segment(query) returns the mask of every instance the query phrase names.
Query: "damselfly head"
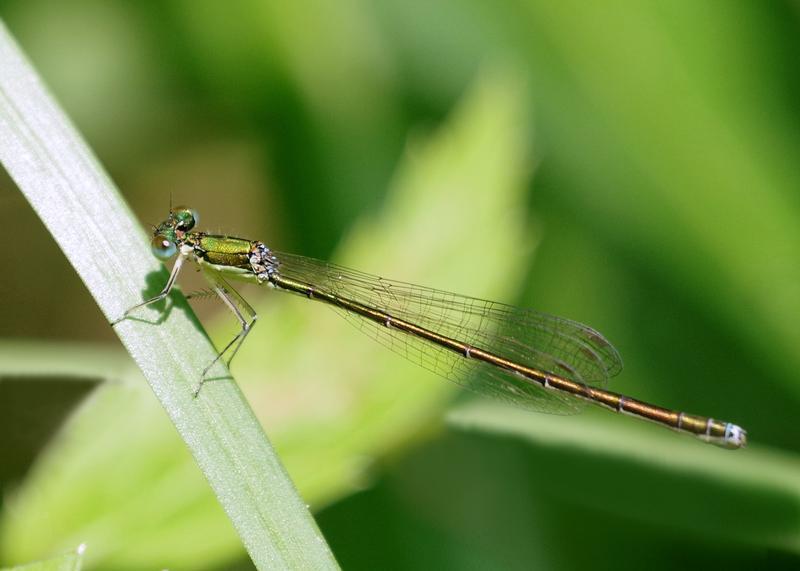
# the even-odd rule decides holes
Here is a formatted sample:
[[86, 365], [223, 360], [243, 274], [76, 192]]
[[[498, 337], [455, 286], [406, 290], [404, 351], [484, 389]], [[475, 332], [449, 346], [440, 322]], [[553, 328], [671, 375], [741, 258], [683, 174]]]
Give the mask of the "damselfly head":
[[151, 249], [154, 255], [160, 259], [165, 260], [170, 258], [176, 254], [179, 246], [183, 241], [187, 232], [194, 228], [199, 218], [196, 211], [186, 206], [180, 206], [170, 209], [169, 217], [156, 227], [153, 228], [153, 237], [151, 241]]

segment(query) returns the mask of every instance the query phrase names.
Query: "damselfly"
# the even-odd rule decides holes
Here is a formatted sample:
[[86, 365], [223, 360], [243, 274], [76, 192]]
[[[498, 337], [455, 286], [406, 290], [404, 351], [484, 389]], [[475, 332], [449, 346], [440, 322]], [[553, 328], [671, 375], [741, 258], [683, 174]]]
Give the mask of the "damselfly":
[[159, 294], [129, 309], [122, 319], [138, 308], [163, 299], [168, 295], [186, 259], [196, 263], [205, 271], [214, 291], [237, 318], [242, 328], [203, 372], [198, 391], [211, 367], [227, 353], [229, 364], [257, 320], [256, 312], [229, 284], [227, 278], [268, 285], [327, 304], [383, 344], [420, 365], [479, 394], [490, 396], [528, 409], [560, 414], [577, 413], [586, 402], [617, 412], [648, 420], [726, 448], [738, 448], [746, 445], [746, 432], [738, 425], [655, 406], [605, 389], [608, 379], [621, 371], [622, 363], [617, 351], [598, 331], [577, 322], [530, 310], [382, 278], [311, 258], [273, 251], [258, 241], [194, 231], [198, 213], [187, 207], [170, 208], [169, 217], [154, 229], [152, 252], [163, 261], [178, 255], [164, 289]]

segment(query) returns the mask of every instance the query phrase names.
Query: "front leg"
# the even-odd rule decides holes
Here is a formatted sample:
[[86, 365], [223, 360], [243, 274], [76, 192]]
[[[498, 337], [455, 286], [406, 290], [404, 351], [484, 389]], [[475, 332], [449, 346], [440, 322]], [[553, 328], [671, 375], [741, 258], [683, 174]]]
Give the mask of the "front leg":
[[122, 317], [121, 317], [110, 324], [113, 326], [125, 319], [134, 311], [150, 304], [165, 299], [170, 292], [180, 271], [184, 261], [184, 256], [180, 255], [176, 260], [166, 284], [160, 293], [153, 297], [133, 306], [127, 310], [125, 312]]

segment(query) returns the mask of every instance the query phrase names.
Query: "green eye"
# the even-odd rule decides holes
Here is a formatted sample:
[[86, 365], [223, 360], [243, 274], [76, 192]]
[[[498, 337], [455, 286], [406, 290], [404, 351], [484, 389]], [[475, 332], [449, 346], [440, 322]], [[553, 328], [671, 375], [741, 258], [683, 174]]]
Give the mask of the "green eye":
[[176, 223], [176, 229], [183, 231], [189, 231], [196, 225], [199, 220], [199, 216], [195, 210], [185, 206], [180, 206], [173, 209], [172, 216]]
[[153, 254], [159, 259], [166, 260], [177, 254], [177, 248], [176, 244], [163, 235], [159, 234], [154, 236], [151, 242], [151, 249]]

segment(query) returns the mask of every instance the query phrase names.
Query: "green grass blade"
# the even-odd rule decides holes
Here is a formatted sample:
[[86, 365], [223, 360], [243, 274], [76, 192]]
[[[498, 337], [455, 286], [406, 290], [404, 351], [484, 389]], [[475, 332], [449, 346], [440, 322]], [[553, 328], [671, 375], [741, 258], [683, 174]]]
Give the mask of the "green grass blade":
[[[155, 310], [142, 310], [142, 320], [129, 319], [116, 326], [116, 332], [145, 375], [211, 485], [258, 568], [335, 568], [334, 558], [237, 386], [229, 379], [208, 384], [196, 400], [191, 393], [204, 367], [216, 356], [213, 348], [187, 305], [174, 295], [161, 319]], [[80, 276], [110, 322], [120, 317], [126, 308], [142, 300], [144, 283], [162, 283], [165, 274], [150, 254], [145, 235], [97, 161], [41, 84], [4, 26], [0, 24], [0, 159]], [[45, 276], [48, 257], [58, 253], [38, 253]]]

